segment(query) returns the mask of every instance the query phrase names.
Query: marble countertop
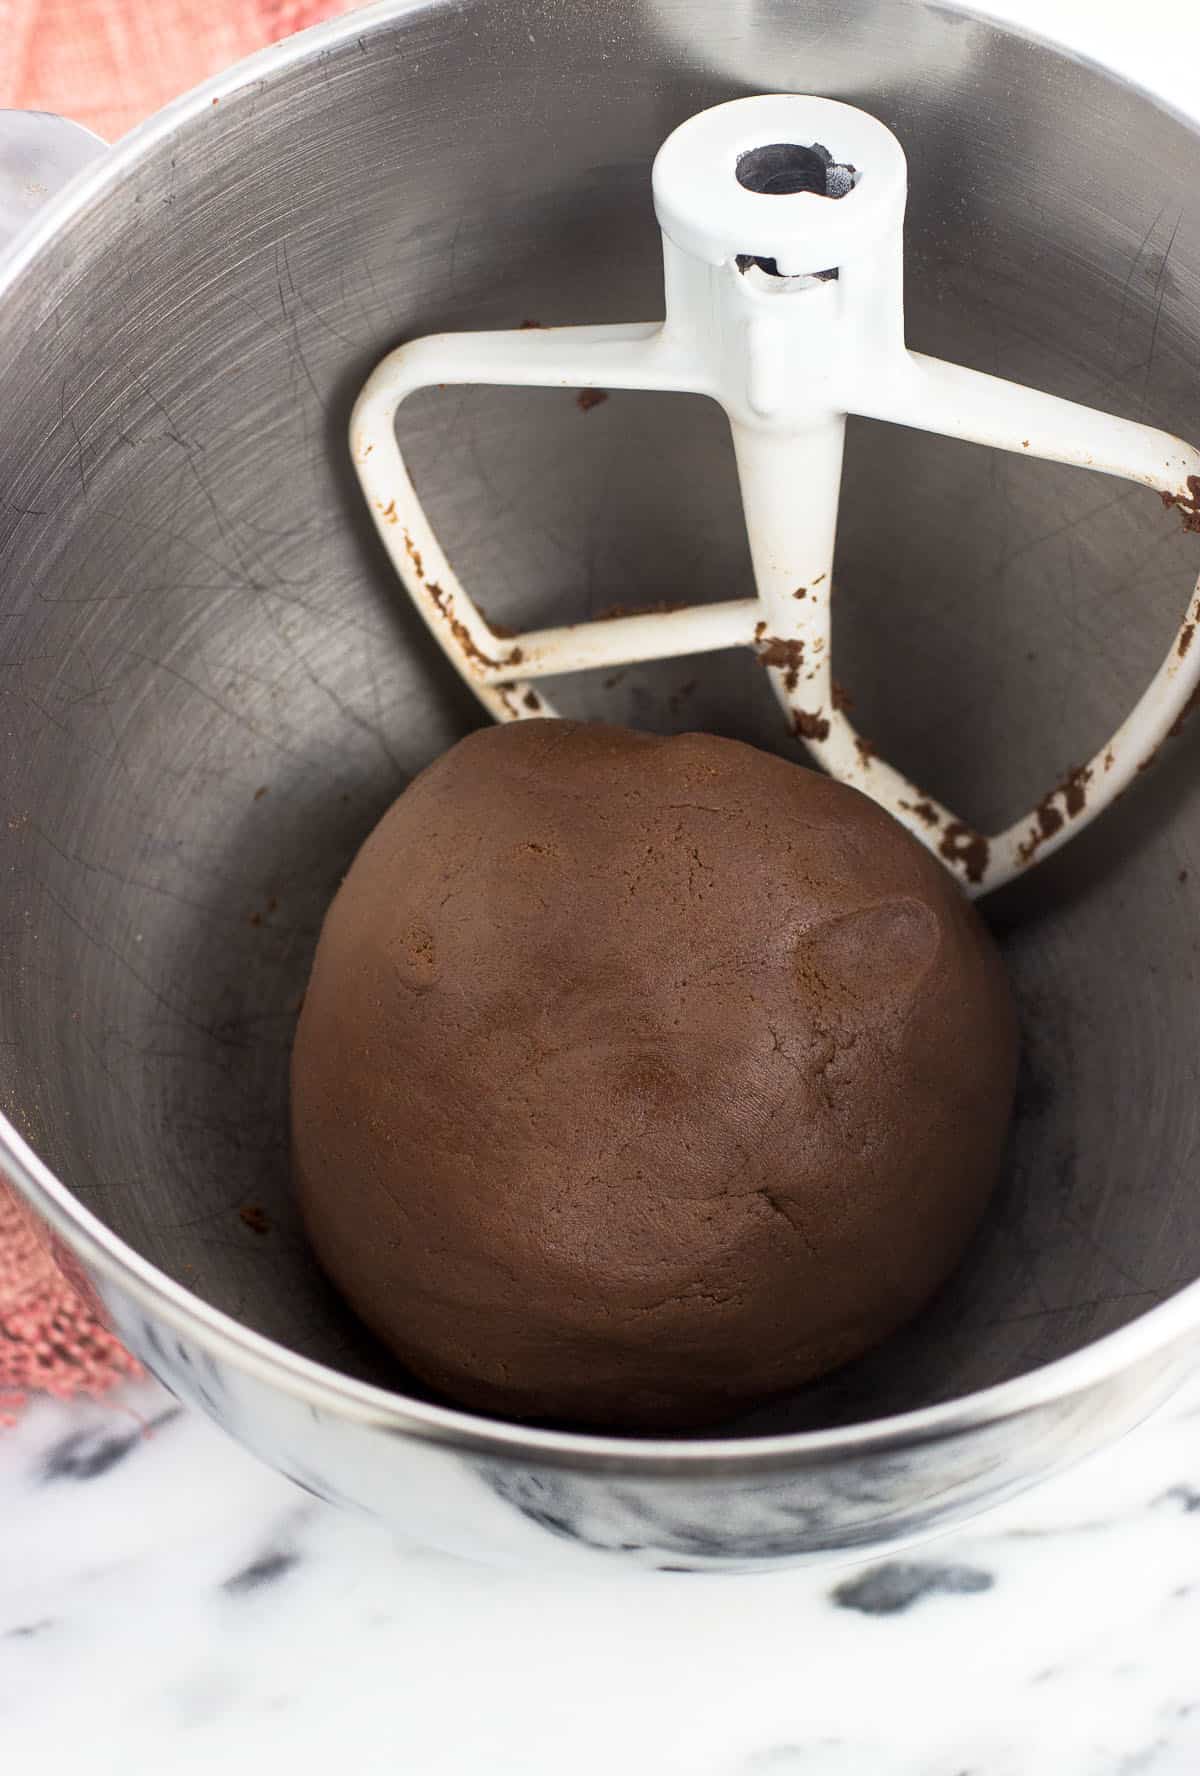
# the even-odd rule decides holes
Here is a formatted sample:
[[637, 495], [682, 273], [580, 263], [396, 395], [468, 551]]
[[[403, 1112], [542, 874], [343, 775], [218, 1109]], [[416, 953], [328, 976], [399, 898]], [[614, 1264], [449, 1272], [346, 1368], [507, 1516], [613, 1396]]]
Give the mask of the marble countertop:
[[402, 1545], [378, 1528], [313, 1502], [147, 1382], [97, 1404], [38, 1403], [0, 1441], [0, 1736], [5, 1768], [42, 1771], [246, 1773], [455, 1776], [613, 1776], [1167, 1776], [1200, 1772], [1200, 1383], [1115, 1447], [952, 1537], [871, 1565], [738, 1577], [608, 1572], [582, 1576], [489, 1569]]

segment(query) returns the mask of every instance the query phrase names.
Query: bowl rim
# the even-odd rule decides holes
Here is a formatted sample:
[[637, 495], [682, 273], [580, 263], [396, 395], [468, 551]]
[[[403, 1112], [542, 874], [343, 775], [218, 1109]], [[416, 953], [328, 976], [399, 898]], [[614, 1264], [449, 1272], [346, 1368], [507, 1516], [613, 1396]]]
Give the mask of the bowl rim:
[[[725, 1478], [833, 1463], [952, 1439], [1101, 1388], [1140, 1363], [1164, 1357], [1170, 1348], [1200, 1337], [1200, 1280], [1192, 1282], [1118, 1329], [1059, 1359], [953, 1400], [835, 1429], [736, 1437], [640, 1438], [530, 1427], [429, 1403], [350, 1377], [255, 1331], [199, 1297], [145, 1259], [72, 1195], [8, 1120], [0, 1113], [0, 1173], [93, 1271], [127, 1296], [147, 1315], [200, 1342], [210, 1355], [286, 1393], [312, 1411], [478, 1454], [645, 1477]], [[45, 204], [0, 257], [0, 303], [47, 244], [179, 127], [279, 72], [357, 39], [365, 52], [370, 35], [399, 18], [437, 9], [442, 0], [375, 0], [373, 4], [322, 22], [244, 59], [180, 96], [124, 136]], [[1200, 92], [1192, 114], [1071, 44], [997, 16], [972, 0], [936, 0], [931, 9], [966, 16], [1094, 70], [1131, 90], [1197, 133], [1200, 128]]]

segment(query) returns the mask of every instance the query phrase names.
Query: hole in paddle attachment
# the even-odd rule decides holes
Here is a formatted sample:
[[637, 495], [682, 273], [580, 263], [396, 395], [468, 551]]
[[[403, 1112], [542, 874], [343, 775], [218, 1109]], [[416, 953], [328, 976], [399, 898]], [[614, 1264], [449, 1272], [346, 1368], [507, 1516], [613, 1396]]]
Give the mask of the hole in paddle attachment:
[[790, 143], [773, 143], [749, 150], [739, 156], [736, 167], [737, 181], [746, 189], [759, 194], [784, 196], [805, 193], [833, 199], [844, 197], [854, 186], [857, 171], [850, 165], [835, 162], [830, 152], [823, 144], [815, 143], [809, 146]]

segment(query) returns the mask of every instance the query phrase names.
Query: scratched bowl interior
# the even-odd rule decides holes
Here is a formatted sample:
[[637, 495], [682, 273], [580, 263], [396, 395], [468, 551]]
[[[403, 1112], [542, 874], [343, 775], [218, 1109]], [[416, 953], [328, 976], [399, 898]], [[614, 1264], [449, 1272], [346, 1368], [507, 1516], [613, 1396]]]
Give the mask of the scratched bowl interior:
[[[0, 1103], [80, 1200], [164, 1271], [252, 1327], [352, 1375], [406, 1384], [333, 1297], [307, 1253], [289, 1197], [285, 1123], [288, 1044], [323, 911], [355, 849], [404, 782], [479, 718], [393, 584], [361, 508], [344, 442], [351, 399], [383, 348], [429, 329], [655, 317], [661, 276], [647, 177], [656, 144], [686, 114], [740, 92], [791, 87], [851, 99], [891, 125], [910, 156], [909, 333], [913, 346], [1200, 438], [1200, 143], [1184, 126], [1098, 74], [956, 13], [902, 3], [628, 0], [585, 7], [512, 0], [414, 11], [205, 108], [74, 220], [0, 314]], [[1200, 1273], [1196, 990], [1200, 721], [1096, 830], [992, 909], [1022, 1005], [1026, 1058], [1005, 1179], [965, 1265], [922, 1321], [875, 1356], [750, 1427], [834, 1423], [945, 1399], [1025, 1371], [1122, 1325]], [[1016, 814], [1094, 747], [1150, 674], [1185, 604], [1200, 550], [1152, 494], [910, 433], [852, 424], [837, 568], [837, 670], [866, 734], [977, 825]], [[570, 393], [430, 393], [403, 411], [414, 476], [464, 576], [493, 618], [528, 624], [661, 599], [725, 599], [751, 590], [729, 448], [719, 412], [694, 398], [617, 394], [584, 412]], [[562, 688], [564, 705], [662, 730], [705, 728], [789, 750], [761, 675], [747, 658], [720, 656]]]

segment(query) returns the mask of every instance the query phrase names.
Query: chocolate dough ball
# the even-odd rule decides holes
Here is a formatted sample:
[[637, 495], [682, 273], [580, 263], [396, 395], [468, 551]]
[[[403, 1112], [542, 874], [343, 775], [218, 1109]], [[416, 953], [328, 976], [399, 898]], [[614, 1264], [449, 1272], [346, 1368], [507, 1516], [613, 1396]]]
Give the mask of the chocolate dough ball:
[[479, 730], [414, 780], [363, 845], [327, 915], [295, 1041], [292, 1108], [296, 1186], [310, 1238], [325, 1268], [357, 1311], [414, 1373], [454, 1402], [500, 1417], [621, 1430], [702, 1427], [813, 1378], [873, 1346], [918, 1309], [954, 1265], [979, 1217], [997, 1169], [1015, 1082], [1015, 1018], [1001, 961], [983, 925], [942, 866], [870, 799], [817, 773], [739, 743], [697, 733], [666, 739], [609, 726], [541, 720]]

